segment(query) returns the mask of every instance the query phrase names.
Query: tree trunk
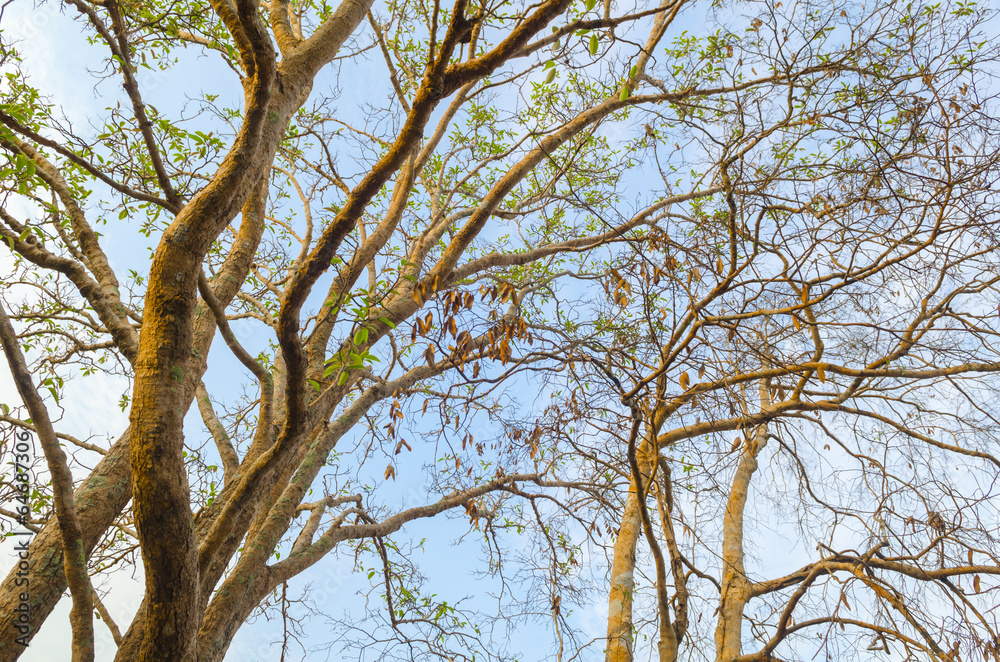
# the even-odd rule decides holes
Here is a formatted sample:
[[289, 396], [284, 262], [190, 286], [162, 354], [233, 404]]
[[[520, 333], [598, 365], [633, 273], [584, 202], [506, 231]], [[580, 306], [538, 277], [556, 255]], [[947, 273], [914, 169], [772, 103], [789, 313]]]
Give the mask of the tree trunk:
[[632, 605], [634, 589], [634, 576], [636, 547], [641, 525], [636, 487], [634, 480], [630, 484], [625, 507], [620, 526], [618, 538], [614, 546], [614, 553], [609, 594], [608, 634], [607, 639], [606, 662], [632, 662], [633, 640]]
[[[126, 429], [74, 494], [74, 498], [83, 533], [84, 551], [89, 558], [100, 539], [125, 508], [132, 497], [129, 451], [130, 430]], [[30, 643], [67, 588], [56, 520], [51, 519], [33, 539], [29, 551], [32, 561], [27, 577], [30, 587], [31, 631], [27, 636]], [[252, 259], [264, 231], [263, 194], [245, 207], [236, 239], [225, 262], [213, 280], [214, 292], [219, 300], [228, 304], [246, 279]], [[186, 412], [197, 384], [207, 369], [206, 358], [216, 334], [216, 323], [210, 312], [206, 309], [196, 313], [194, 341], [185, 376]], [[24, 647], [14, 642], [19, 635], [12, 627], [21, 590], [13, 583], [18, 569], [13, 568], [0, 588], [0, 662], [13, 662], [24, 652]]]
[[[633, 629], [632, 608], [634, 596], [634, 577], [637, 541], [642, 531], [642, 523], [639, 498], [634, 477], [630, 480], [629, 489], [617, 539], [614, 548], [609, 595], [608, 632], [607, 638], [606, 662], [631, 662], [633, 658]], [[652, 450], [648, 434], [636, 454], [644, 484], [649, 480], [655, 456]]]
[[[74, 499], [82, 531], [84, 553], [89, 557], [106, 530], [110, 527], [131, 498], [128, 448], [129, 432], [127, 429], [97, 465], [86, 481], [75, 490]], [[30, 588], [28, 601], [32, 628], [27, 635], [29, 643], [54, 608], [67, 587], [59, 529], [54, 516], [33, 539], [29, 549], [30, 565], [26, 578]], [[13, 627], [22, 589], [14, 584], [18, 569], [16, 565], [7, 575], [0, 593], [0, 662], [14, 662], [26, 648], [15, 641], [20, 635]]]
[[[716, 662], [731, 662], [742, 654], [741, 640], [744, 608], [750, 596], [751, 584], [746, 575], [744, 563], [744, 514], [751, 480], [758, 467], [757, 457], [767, 442], [767, 424], [761, 424], [757, 428], [752, 439], [747, 439], [731, 488], [723, 520], [722, 577], [722, 587], [716, 635]], [[762, 380], [760, 386], [760, 399], [761, 411], [766, 410], [771, 404], [766, 380]]]

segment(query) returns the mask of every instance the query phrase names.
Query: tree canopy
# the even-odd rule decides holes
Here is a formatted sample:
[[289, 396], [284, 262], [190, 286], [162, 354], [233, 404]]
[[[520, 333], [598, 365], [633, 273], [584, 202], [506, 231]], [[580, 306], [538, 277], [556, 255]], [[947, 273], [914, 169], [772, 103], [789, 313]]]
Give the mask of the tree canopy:
[[[590, 0], [391, 2], [66, 0], [38, 4], [36, 30], [70, 19], [80, 35], [80, 57], [25, 29], [23, 7], [0, 9], [0, 341], [19, 399], [2, 406], [4, 453], [16, 456], [19, 433], [38, 441], [27, 518], [18, 515], [15, 472], [5, 474], [2, 532], [31, 532], [28, 569], [15, 565], [0, 588], [0, 662], [17, 660], [68, 589], [72, 659], [215, 661], [245, 657], [234, 643], [246, 622], [271, 617], [282, 661], [325, 650], [344, 659], [749, 661], [811, 659], [1000, 660], [996, 604], [1000, 581], [998, 418], [1000, 287], [996, 13], [974, 3], [665, 0], [649, 4]], [[38, 48], [54, 48], [59, 68], [93, 84], [95, 99], [84, 114], [35, 67]], [[94, 402], [91, 384], [112, 385], [128, 425], [79, 431], [72, 418]], [[145, 595], [123, 618], [112, 578], [140, 568]], [[348, 567], [350, 575], [308, 597], [318, 572]], [[22, 603], [30, 605], [30, 632], [15, 628]]]

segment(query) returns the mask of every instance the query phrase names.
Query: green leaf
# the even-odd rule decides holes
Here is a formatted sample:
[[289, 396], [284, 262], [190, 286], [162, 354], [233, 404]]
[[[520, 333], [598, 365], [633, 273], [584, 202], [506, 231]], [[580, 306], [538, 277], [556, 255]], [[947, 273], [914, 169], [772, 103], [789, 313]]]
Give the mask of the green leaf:
[[380, 321], [385, 324], [391, 329], [395, 329], [396, 325], [387, 318], [385, 317], [380, 317], [379, 320]]
[[367, 340], [369, 335], [368, 329], [366, 327], [362, 327], [354, 336], [353, 340], [354, 344], [359, 346], [364, 344]]
[[585, 4], [587, 11], [589, 11], [593, 10], [597, 3], [597, 0], [585, 0]]
[[544, 81], [544, 84], [547, 84], [552, 83], [556, 76], [556, 71], [555, 69], [551, 69], [547, 75]]
[[554, 60], [550, 59], [551, 60], [548, 60], [544, 66], [544, 69], [550, 69], [556, 66]]
[[599, 47], [599, 42], [597, 34], [592, 34], [590, 40], [590, 51], [591, 55], [596, 55]]
[[636, 76], [637, 72], [637, 65], [633, 65], [630, 70], [629, 76], [630, 78], [634, 78]]
[[628, 99], [630, 95], [629, 90], [627, 86], [623, 86], [619, 96], [619, 101], [624, 101]]
[[349, 376], [347, 372], [343, 372], [338, 380], [337, 386], [341, 386], [343, 385], [348, 381], [349, 377]]

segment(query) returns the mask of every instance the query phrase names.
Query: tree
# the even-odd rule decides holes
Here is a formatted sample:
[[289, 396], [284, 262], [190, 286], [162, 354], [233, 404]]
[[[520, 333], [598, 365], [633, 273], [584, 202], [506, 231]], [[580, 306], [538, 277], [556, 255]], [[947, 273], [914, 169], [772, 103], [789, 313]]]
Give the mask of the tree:
[[[533, 292], [507, 283], [503, 275], [603, 241], [615, 234], [557, 222], [548, 227], [519, 226], [528, 251], [514, 257], [481, 235], [491, 219], [561, 213], [562, 186], [599, 167], [612, 170], [588, 186], [595, 196], [617, 169], [601, 149], [595, 126], [628, 107], [639, 69], [615, 68], [610, 86], [575, 78], [583, 108], [572, 123], [562, 123], [550, 81], [536, 86], [537, 104], [501, 123], [489, 97], [544, 66], [537, 53], [566, 39], [565, 53], [601, 43], [591, 29], [608, 31], [653, 16], [660, 27], [670, 8], [612, 15], [561, 0], [509, 13], [503, 6], [388, 6], [388, 23], [369, 11], [371, 3], [349, 2], [336, 7], [275, 3], [262, 12], [252, 3], [141, 5], [69, 2], [123, 87], [122, 106], [110, 108], [95, 136], [80, 136], [60, 121], [22, 69], [16, 49], [4, 45], [9, 84], [2, 115], [8, 199], [31, 201], [37, 210], [26, 218], [3, 211], [4, 238], [16, 261], [8, 283], [34, 289], [32, 298], [8, 300], [23, 346], [39, 352], [33, 366], [55, 397], [75, 366], [92, 373], [107, 363], [129, 376], [130, 425], [109, 448], [62, 437], [104, 456], [73, 496], [79, 528], [49, 517], [38, 522], [30, 577], [34, 618], [43, 620], [66, 587], [60, 548], [85, 550], [93, 573], [136, 540], [145, 572], [146, 598], [119, 645], [119, 659], [221, 659], [236, 629], [271, 591], [319, 560], [342, 540], [381, 540], [410, 520], [462, 506], [474, 517], [477, 499], [494, 492], [523, 493], [519, 483], [559, 486], [528, 458], [498, 458], [463, 473], [460, 459], [437, 482], [447, 488], [424, 504], [376, 518], [362, 495], [346, 493], [372, 475], [368, 449], [360, 449], [353, 480], [306, 504], [306, 498], [340, 439], [359, 427], [399, 453], [413, 447], [394, 433], [403, 397], [427, 390], [436, 376], [452, 373], [475, 386], [482, 359], [510, 362], [511, 343], [528, 335], [520, 311]], [[240, 78], [242, 109], [213, 94], [201, 98], [196, 116], [168, 115], [146, 101], [136, 76], [142, 68], [170, 67], [185, 48], [215, 54]], [[336, 115], [318, 77], [367, 18], [370, 31], [349, 46], [361, 71], [360, 53], [378, 47], [394, 94], [375, 134]], [[258, 384], [245, 409], [225, 421], [217, 416], [202, 381], [215, 331]], [[95, 226], [130, 222], [157, 243], [146, 273], [116, 274]], [[274, 332], [272, 349], [254, 357], [236, 338], [226, 317], [254, 318]], [[194, 398], [216, 445], [219, 461], [206, 460], [199, 444], [185, 443], [184, 417]], [[7, 416], [8, 422], [43, 435], [41, 400], [25, 395], [28, 416]], [[74, 657], [90, 657], [92, 630], [83, 622], [75, 633]], [[458, 420], [462, 395], [440, 395], [442, 418]], [[476, 304], [477, 288], [483, 293], [507, 308], [498, 316]], [[384, 403], [389, 424], [378, 434], [372, 420]], [[22, 649], [6, 638], [0, 651], [12, 660]], [[357, 145], [357, 162], [345, 167], [341, 152]], [[283, 539], [291, 553], [268, 566]], [[59, 491], [51, 495], [71, 515], [69, 496]], [[73, 596], [88, 611], [85, 581]], [[4, 614], [19, 597], [8, 583]], [[126, 541], [104, 538], [112, 526], [126, 534]], [[398, 468], [391, 461], [380, 480], [394, 480]], [[221, 469], [225, 485], [216, 492], [211, 476]], [[312, 513], [292, 536], [297, 514]], [[284, 201], [293, 190], [301, 210]], [[457, 329], [466, 310], [470, 327]], [[19, 349], [6, 342], [16, 365]]]
[[[612, 511], [617, 534], [611, 552], [606, 660], [633, 660], [636, 633], [650, 628], [660, 661], [702, 657], [720, 660], [805, 659], [820, 653], [839, 659], [859, 650], [939, 660], [998, 656], [996, 627], [988, 615], [1000, 572], [990, 500], [1000, 463], [989, 396], [996, 387], [996, 126], [984, 98], [970, 97], [977, 24], [965, 7], [876, 6], [860, 13], [832, 7], [805, 14], [797, 4], [751, 19], [746, 35], [717, 34], [720, 86], [736, 83], [746, 67], [782, 73], [783, 93], [739, 90], [675, 108], [664, 129], [693, 141], [699, 175], [723, 189], [671, 218], [670, 228], [618, 250], [605, 277], [606, 302], [586, 343], [606, 357], [586, 362], [591, 380], [605, 381], [610, 391], [589, 396], [582, 408], [601, 412], [599, 445], [617, 436], [615, 478], [621, 499]], [[762, 546], [777, 528], [804, 562], [755, 558], [752, 534]], [[850, 27], [850, 39], [822, 38], [839, 23]], [[649, 608], [649, 623], [635, 620], [636, 604]], [[691, 46], [679, 39], [675, 58]], [[642, 543], [648, 551], [643, 582]], [[600, 452], [588, 443], [581, 456]]]
[[[313, 3], [68, 1], [123, 93], [93, 131], [75, 131], [36, 88], [14, 44], [4, 43], [0, 146], [5, 158], [0, 232], [14, 262], [3, 293], [3, 345], [26, 408], [4, 413], [4, 422], [38, 434], [53, 484], [37, 493], [30, 600], [37, 625], [70, 587], [75, 660], [93, 658], [92, 608], [109, 618], [89, 580], [136, 551], [144, 567], [145, 598], [130, 626], [117, 637], [117, 660], [222, 659], [239, 627], [274, 596], [287, 619], [289, 582], [344, 547], [370, 565], [389, 641], [403, 643], [402, 657], [505, 657], [503, 642], [484, 636], [468, 613], [420, 589], [420, 566], [393, 536], [415, 520], [457, 514], [484, 542], [491, 569], [522, 568], [514, 617], [550, 619], [559, 659], [587, 647], [569, 620], [586, 548], [611, 548], [607, 659], [630, 660], [644, 602], [639, 536], [652, 554], [654, 627], [661, 661], [714, 649], [716, 659], [761, 659], [808, 650], [817, 627], [834, 625], [940, 659], [998, 645], [981, 603], [998, 568], [987, 496], [939, 474], [947, 456], [992, 462], [991, 407], [967, 389], [989, 389], [999, 361], [991, 347], [996, 242], [992, 223], [996, 133], [985, 94], [996, 53], [980, 37], [988, 14], [971, 6], [736, 5], [743, 17], [676, 0], [635, 8], [554, 0], [537, 4]], [[801, 532], [821, 539], [818, 559], [784, 576], [752, 582], [746, 562], [747, 505], [766, 447], [802, 509]], [[72, 437], [45, 423], [75, 372], [124, 374], [130, 425], [109, 446]], [[239, 81], [243, 96], [189, 92], [189, 105], [166, 111], [145, 96], [139, 72], [176, 67], [208, 54]], [[109, 247], [110, 229], [129, 228], [155, 241], [146, 269], [121, 274]], [[839, 503], [817, 489], [836, 467], [807, 431], [827, 433], [859, 474]], [[245, 392], [210, 393], [209, 359], [216, 333], [249, 381]], [[19, 598], [10, 576], [0, 592], [0, 660], [21, 655], [9, 625]], [[956, 602], [947, 637], [927, 625], [945, 607], [940, 597], [917, 602], [920, 586], [935, 586]], [[698, 10], [727, 26], [702, 38], [682, 30]], [[549, 407], [513, 407], [511, 392], [551, 395]], [[872, 543], [850, 552], [837, 531], [870, 534]], [[251, 348], [237, 325], [268, 331], [268, 341]], [[851, 572], [842, 592], [817, 597], [820, 588]], [[843, 617], [840, 606], [871, 610], [870, 619]], [[184, 424], [195, 403], [206, 433]], [[988, 485], [992, 466], [976, 463], [972, 476]], [[86, 476], [78, 470], [89, 452], [102, 456]], [[952, 579], [976, 575], [973, 597]], [[747, 433], [730, 452], [722, 432]], [[509, 539], [527, 535], [523, 561]], [[76, 466], [59, 455], [60, 444], [74, 448]], [[418, 490], [399, 508], [398, 486]], [[926, 426], [963, 439], [948, 444]], [[830, 627], [822, 646], [841, 645]]]

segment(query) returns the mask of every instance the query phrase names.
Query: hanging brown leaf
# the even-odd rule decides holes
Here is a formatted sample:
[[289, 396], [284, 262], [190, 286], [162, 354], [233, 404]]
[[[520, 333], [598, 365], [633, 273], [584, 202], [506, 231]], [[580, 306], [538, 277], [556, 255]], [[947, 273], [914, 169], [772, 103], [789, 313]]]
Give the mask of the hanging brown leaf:
[[973, 588], [975, 593], [981, 593], [981, 582], [980, 577], [978, 574], [974, 576], [973, 583]]
[[395, 480], [395, 470], [391, 462], [387, 467], [384, 474], [384, 479], [388, 480], [389, 479]]
[[403, 451], [401, 450], [405, 447], [408, 451], [412, 451], [412, 447], [407, 443], [405, 439], [400, 439], [396, 447], [394, 455], [397, 455]]
[[680, 374], [679, 382], [682, 389], [686, 391], [690, 384], [690, 379], [686, 370]]
[[820, 366], [816, 370], [817, 376], [821, 383], [825, 383], [826, 379], [824, 367]]
[[850, 611], [851, 607], [844, 593], [841, 593], [840, 598], [840, 603], [841, 601], [846, 608], [846, 609]]

